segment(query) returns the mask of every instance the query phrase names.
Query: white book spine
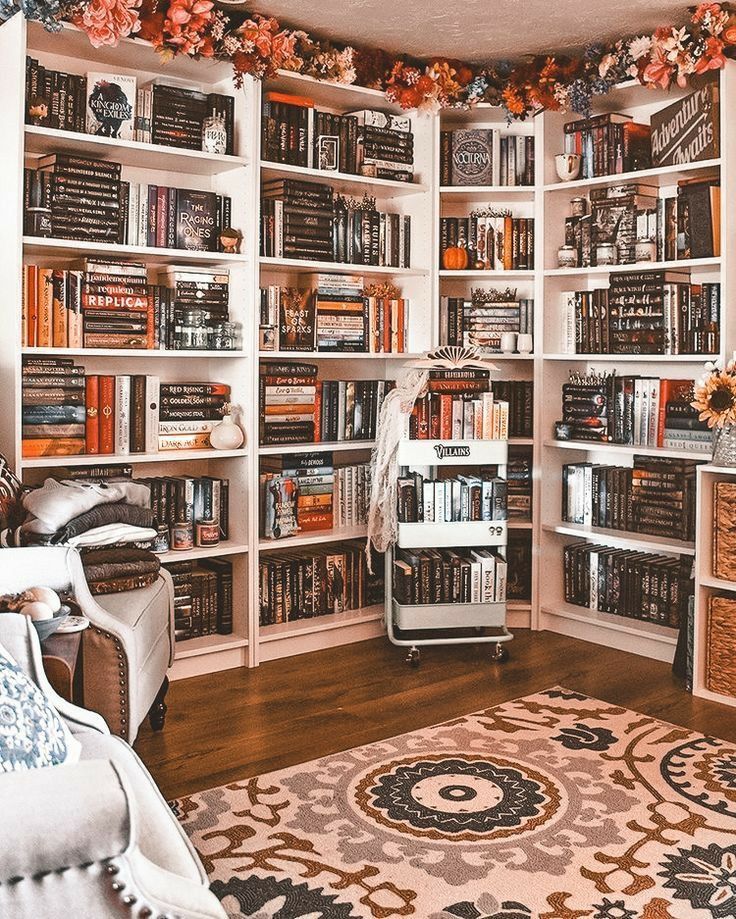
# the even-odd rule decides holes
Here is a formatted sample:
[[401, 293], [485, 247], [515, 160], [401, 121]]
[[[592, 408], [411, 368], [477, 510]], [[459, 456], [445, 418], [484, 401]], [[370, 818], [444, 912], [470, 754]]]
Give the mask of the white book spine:
[[560, 294], [562, 314], [560, 349], [560, 353], [567, 354], [571, 354], [575, 353], [576, 341], [575, 329], [576, 303], [576, 295], [575, 291], [564, 291]]
[[496, 574], [495, 597], [495, 602], [506, 602], [507, 571], [507, 562], [503, 559], [497, 556], [495, 567]]
[[157, 452], [158, 446], [158, 433], [175, 433], [173, 432], [159, 432], [159, 411], [160, 377], [153, 375], [147, 375], [145, 390], [146, 405], [145, 434], [145, 449], [147, 453]]
[[480, 603], [482, 598], [482, 574], [480, 562], [475, 561], [471, 563], [471, 602], [476, 603]]
[[423, 522], [434, 522], [435, 518], [435, 508], [434, 504], [435, 488], [435, 483], [432, 481], [423, 481]]
[[121, 375], [115, 377], [115, 454], [120, 455], [129, 455], [130, 449], [130, 377]]

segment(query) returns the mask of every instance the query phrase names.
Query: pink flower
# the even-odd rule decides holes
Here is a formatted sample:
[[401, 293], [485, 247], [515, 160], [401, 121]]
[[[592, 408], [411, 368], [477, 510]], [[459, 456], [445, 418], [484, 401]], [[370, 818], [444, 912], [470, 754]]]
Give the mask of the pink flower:
[[726, 59], [723, 53], [724, 46], [724, 42], [717, 38], [713, 37], [708, 37], [705, 42], [705, 53], [694, 65], [694, 72], [699, 74], [711, 70], [720, 69], [724, 67], [726, 63]]
[[141, 4], [141, 0], [91, 0], [74, 19], [74, 23], [86, 32], [92, 45], [97, 48], [106, 45], [115, 46], [122, 39], [140, 30], [140, 22], [137, 10]]
[[672, 65], [660, 50], [655, 50], [650, 63], [645, 66], [642, 75], [642, 82], [661, 87], [663, 89], [668, 89], [671, 83], [674, 69]]

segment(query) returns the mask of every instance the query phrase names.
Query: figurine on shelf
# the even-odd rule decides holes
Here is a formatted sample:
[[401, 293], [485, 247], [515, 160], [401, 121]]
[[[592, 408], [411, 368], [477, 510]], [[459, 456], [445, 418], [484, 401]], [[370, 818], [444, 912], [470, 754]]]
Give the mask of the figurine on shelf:
[[231, 254], [235, 254], [239, 253], [242, 239], [242, 233], [238, 230], [229, 227], [223, 229], [220, 233], [220, 241], [223, 247], [224, 253]]
[[244, 433], [240, 426], [233, 419], [231, 403], [226, 403], [223, 407], [223, 418], [213, 429], [210, 434], [210, 444], [214, 449], [223, 450], [234, 450], [240, 448], [244, 441]]

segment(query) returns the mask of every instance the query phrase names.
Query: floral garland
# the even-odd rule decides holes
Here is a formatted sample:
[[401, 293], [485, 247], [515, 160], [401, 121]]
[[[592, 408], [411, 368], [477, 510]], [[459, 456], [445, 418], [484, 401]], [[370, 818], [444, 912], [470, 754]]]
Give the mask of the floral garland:
[[8, 19], [20, 10], [28, 19], [41, 21], [48, 30], [60, 30], [62, 21], [71, 21], [86, 32], [93, 46], [116, 45], [122, 38], [139, 37], [148, 40], [166, 61], [178, 55], [232, 62], [235, 84], [241, 85], [245, 74], [260, 79], [272, 76], [281, 68], [326, 81], [367, 86], [384, 91], [388, 100], [404, 109], [431, 110], [452, 107], [470, 107], [482, 101], [504, 107], [508, 118], [521, 120], [546, 110], [574, 111], [587, 116], [593, 96], [605, 94], [621, 81], [634, 78], [646, 86], [665, 90], [674, 85], [685, 87], [693, 77], [723, 67], [727, 58], [736, 58], [736, 15], [725, 3], [705, 2], [692, 9], [686, 26], [661, 26], [654, 33], [591, 46], [579, 57], [547, 55], [533, 57], [515, 65], [500, 63], [482, 67], [445, 59], [419, 61], [405, 56], [395, 57], [381, 50], [336, 45], [302, 31], [283, 28], [275, 18], [254, 14], [224, 12], [211, 0], [0, 0], [0, 19]]

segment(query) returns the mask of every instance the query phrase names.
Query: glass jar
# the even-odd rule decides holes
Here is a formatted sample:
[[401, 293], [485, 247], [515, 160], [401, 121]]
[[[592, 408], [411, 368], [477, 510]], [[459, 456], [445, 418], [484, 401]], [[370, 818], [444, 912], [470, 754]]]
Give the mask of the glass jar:
[[656, 262], [656, 245], [655, 241], [647, 237], [637, 238], [635, 245], [635, 260], [637, 263], [644, 262]]
[[229, 321], [218, 321], [209, 331], [209, 346], [211, 350], [235, 350], [237, 346], [237, 325]]
[[182, 322], [179, 327], [178, 342], [178, 347], [183, 350], [207, 350], [209, 343], [209, 331], [205, 325], [206, 316], [204, 311], [201, 307], [193, 306], [184, 308]]
[[616, 244], [612, 242], [601, 242], [596, 247], [596, 262], [597, 266], [601, 266], [614, 265], [618, 263], [618, 249]]
[[570, 245], [562, 245], [558, 251], [558, 267], [563, 268], [574, 268], [578, 266], [578, 254], [576, 248]]
[[584, 197], [576, 197], [571, 199], [570, 204], [570, 212], [572, 217], [583, 217], [587, 215], [588, 211], [588, 200]]

